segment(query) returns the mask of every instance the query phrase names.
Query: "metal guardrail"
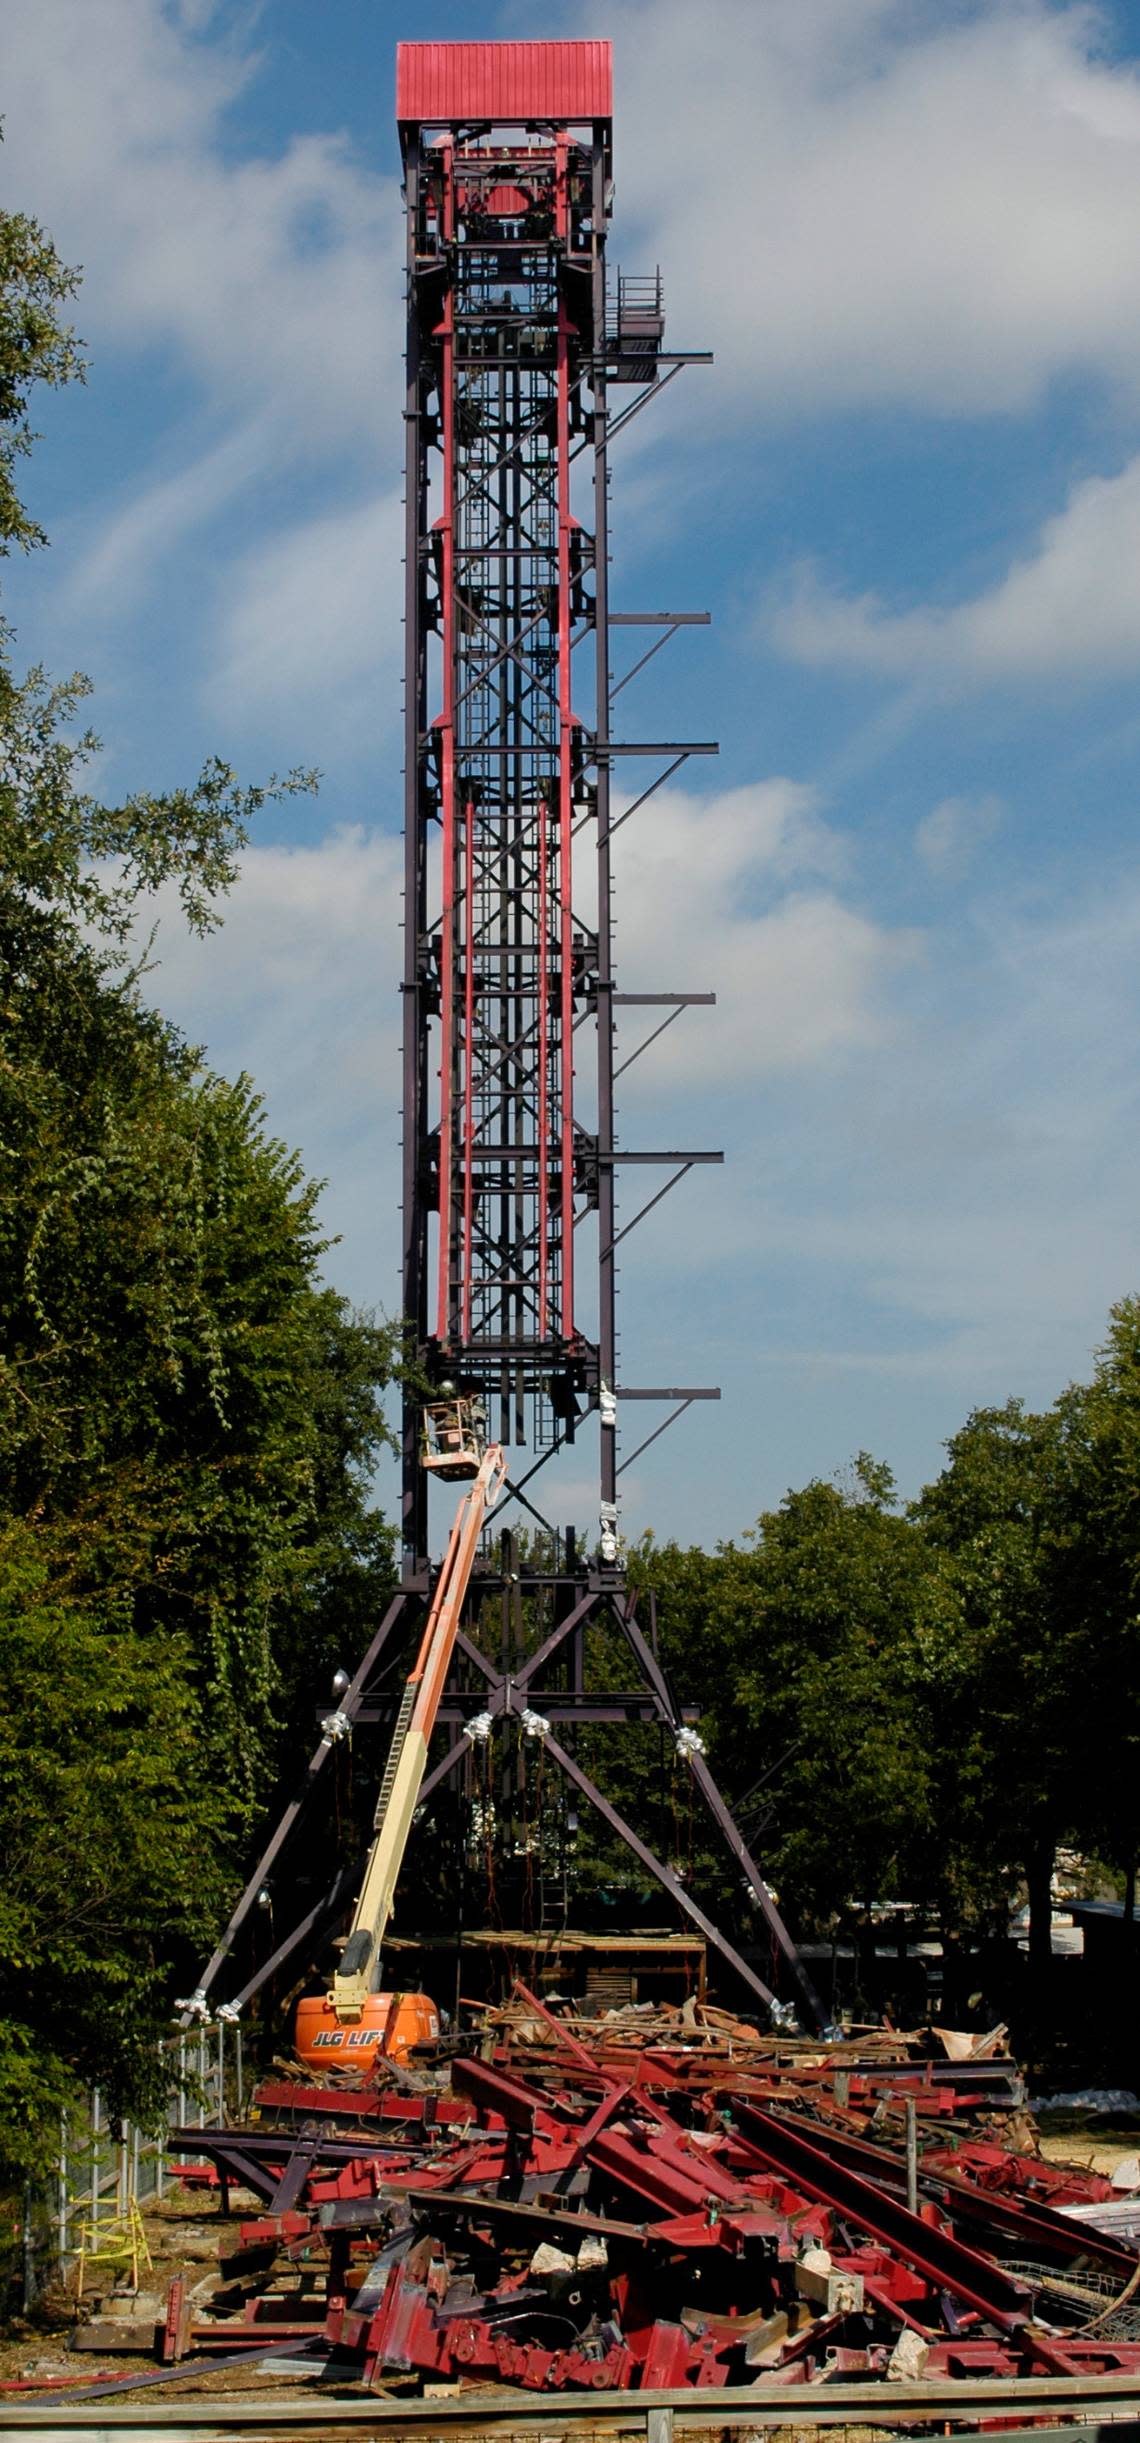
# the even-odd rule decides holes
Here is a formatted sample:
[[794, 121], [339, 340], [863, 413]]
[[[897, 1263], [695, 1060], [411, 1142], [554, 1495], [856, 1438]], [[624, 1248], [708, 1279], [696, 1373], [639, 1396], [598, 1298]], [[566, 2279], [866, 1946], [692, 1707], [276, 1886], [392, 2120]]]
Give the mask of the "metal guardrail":
[[1030, 2378], [782, 2387], [762, 2383], [740, 2388], [635, 2393], [607, 2391], [575, 2397], [468, 2393], [449, 2398], [340, 2397], [325, 2388], [282, 2397], [70, 2403], [62, 2393], [54, 2401], [0, 2405], [0, 2430], [70, 2436], [174, 2430], [187, 2439], [235, 2435], [278, 2437], [356, 2429], [422, 2438], [424, 2443], [460, 2443], [460, 2439], [538, 2436], [552, 2443], [586, 2443], [586, 2438], [634, 2437], [647, 2443], [677, 2443], [683, 2435], [714, 2432], [725, 2438], [756, 2438], [788, 2428], [801, 2437], [822, 2429], [943, 2431], [950, 2426], [964, 2443], [1002, 2423], [1003, 2443], [1040, 2443], [1049, 2422], [1073, 2443], [1119, 2443], [1140, 2434], [1140, 2389], [1132, 2378], [1108, 2377], [1080, 2381]]

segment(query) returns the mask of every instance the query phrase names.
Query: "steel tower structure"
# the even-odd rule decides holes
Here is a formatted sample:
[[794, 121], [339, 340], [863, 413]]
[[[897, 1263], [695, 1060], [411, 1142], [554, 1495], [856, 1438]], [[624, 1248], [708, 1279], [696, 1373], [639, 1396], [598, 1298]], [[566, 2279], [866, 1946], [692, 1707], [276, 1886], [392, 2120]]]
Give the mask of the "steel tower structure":
[[[600, 1416], [600, 1556], [616, 1559], [614, 984], [610, 931], [611, 772], [617, 758], [660, 751], [612, 739], [607, 514], [611, 384], [625, 385], [626, 414], [684, 359], [663, 357], [660, 283], [606, 282], [612, 155], [608, 44], [401, 44], [397, 98], [407, 205], [406, 595], [403, 1300], [422, 1370], [483, 1396], [495, 1438], [547, 1455], [571, 1437], [582, 1414]], [[426, 1485], [419, 1464], [417, 1408], [409, 1400], [404, 1421], [403, 1522], [406, 1567], [420, 1569], [427, 1555]], [[576, 1259], [579, 1225], [596, 1216], [595, 1252]], [[712, 749], [694, 744], [666, 749], [665, 762]]]
[[[700, 993], [618, 991], [611, 942], [612, 837], [689, 756], [716, 752], [709, 742], [619, 740], [611, 726], [614, 698], [662, 643], [703, 614], [614, 612], [609, 604], [609, 441], [693, 357], [666, 351], [660, 281], [607, 275], [612, 143], [611, 50], [606, 41], [400, 44], [396, 85], [407, 222], [402, 1283], [415, 1378], [403, 1404], [401, 1587], [355, 1674], [338, 1692], [301, 1790], [280, 1824], [202, 1981], [206, 1993], [334, 1745], [356, 1725], [392, 1716], [392, 1660], [432, 1589], [427, 1483], [419, 1449], [423, 1390], [481, 1402], [493, 1440], [526, 1453], [508, 1488], [548, 1532], [541, 1567], [504, 1539], [473, 1582], [455, 1682], [439, 1711], [452, 1736], [420, 1796], [470, 1765], [475, 1741], [504, 1736], [503, 1789], [526, 1781], [525, 1743], [536, 1741], [766, 2004], [775, 1993], [593, 1782], [576, 1751], [577, 1724], [642, 1719], [663, 1723], [736, 1860], [765, 1927], [773, 1984], [781, 1965], [809, 2019], [825, 2015], [770, 1894], [727, 1809], [657, 1658], [651, 1602], [647, 1636], [621, 1566], [617, 1501], [620, 1470], [709, 1388], [618, 1384], [614, 1251], [704, 1152], [619, 1150], [614, 1136], [615, 1012], [642, 1004], [650, 1030], [624, 1067]], [[524, 1488], [589, 1417], [598, 1418], [598, 1535], [590, 1552], [543, 1517]], [[599, 1689], [586, 1641], [595, 1627], [619, 1631], [637, 1686]], [[344, 1875], [245, 1986], [235, 2005], [350, 1896]], [[665, 1177], [618, 1226], [615, 1168], [664, 1165]], [[668, 1402], [665, 1419], [619, 1460], [618, 1414], [635, 1401]], [[635, 660], [615, 684], [610, 656], [616, 630], [633, 630]], [[612, 775], [631, 762], [633, 800], [611, 805]]]

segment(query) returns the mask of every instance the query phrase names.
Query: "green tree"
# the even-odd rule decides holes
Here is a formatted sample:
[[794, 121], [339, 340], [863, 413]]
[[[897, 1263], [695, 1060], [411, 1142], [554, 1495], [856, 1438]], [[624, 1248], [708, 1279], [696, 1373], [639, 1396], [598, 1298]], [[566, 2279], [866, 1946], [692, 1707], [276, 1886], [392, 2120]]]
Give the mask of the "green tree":
[[[294, 1717], [315, 1671], [359, 1651], [391, 1576], [390, 1534], [371, 1506], [371, 1476], [385, 1432], [379, 1399], [395, 1358], [392, 1332], [353, 1311], [323, 1280], [316, 1186], [270, 1132], [250, 1081], [222, 1082], [141, 997], [136, 927], [157, 887], [173, 889], [192, 931], [209, 929], [266, 797], [313, 785], [307, 774], [246, 788], [216, 759], [187, 788], [104, 803], [85, 786], [97, 740], [78, 726], [88, 683], [16, 676], [0, 643], [0, 1631], [7, 1703], [0, 1743], [0, 1847], [13, 1870], [0, 1912], [0, 2162], [16, 2175], [40, 2160], [69, 2080], [96, 2078], [118, 2106], [146, 2109], [157, 2079], [154, 2045], [175, 1984], [216, 1924], [256, 1807], [298, 1732]], [[73, 379], [80, 361], [60, 312], [75, 283], [35, 224], [0, 214], [0, 543], [27, 546], [45, 539], [15, 490], [35, 385]]]
[[185, 1650], [176, 1638], [142, 1638], [132, 1629], [130, 1593], [113, 1587], [83, 1604], [54, 1588], [38, 1535], [19, 1521], [0, 1526], [0, 1658], [6, 1702], [0, 1717], [0, 1831], [6, 1863], [0, 1898], [0, 2161], [8, 2176], [37, 2173], [77, 2077], [102, 2084], [111, 2114], [159, 2102], [162, 2082], [154, 2039], [166, 2004], [166, 1964], [173, 1950], [202, 1940], [224, 1899], [230, 1815], [222, 1789], [201, 1770], [203, 1712]]
[[635, 1564], [657, 1591], [663, 1650], [679, 1690], [699, 1703], [711, 1761], [759, 1861], [778, 1887], [789, 1918], [798, 1928], [824, 1922], [853, 1902], [911, 1893], [926, 1864], [933, 1807], [926, 1694], [930, 1652], [942, 1637], [951, 1604], [944, 1575], [915, 1523], [894, 1508], [890, 1472], [862, 1454], [843, 1487], [818, 1481], [789, 1494], [742, 1545], [721, 1545], [715, 1554], [646, 1545]]
[[769, 1743], [795, 1749], [787, 1815], [773, 1845], [776, 1871], [795, 1907], [823, 1918], [845, 1901], [904, 1896], [931, 1804], [928, 1726], [924, 1697], [925, 1645], [942, 1593], [920, 1533], [894, 1506], [890, 1472], [861, 1454], [845, 1486], [813, 1482], [760, 1520], [757, 1532], [758, 1638], [737, 1675], [737, 1701], [745, 1720], [770, 1720]]
[[9, 1009], [0, 1091], [0, 1499], [11, 1514], [34, 1521], [60, 1581], [79, 1594], [109, 1582], [132, 1585], [136, 1622], [186, 1637], [211, 1700], [216, 1768], [235, 1789], [256, 1790], [265, 1764], [270, 1711], [283, 1677], [297, 1678], [315, 1601], [347, 1603], [354, 1576], [387, 1574], [387, 1538], [366, 1508], [367, 1486], [385, 1433], [376, 1392], [392, 1371], [392, 1334], [353, 1314], [318, 1278], [325, 1245], [315, 1221], [316, 1190], [292, 1155], [265, 1133], [258, 1099], [245, 1080], [232, 1087], [201, 1071], [179, 1044], [120, 992], [97, 987], [85, 1006], [77, 996], [65, 1037], [43, 1042], [40, 994], [19, 995]]
[[950, 1562], [961, 1610], [958, 1670], [939, 1719], [950, 1749], [967, 1763], [971, 1838], [979, 1873], [1019, 1868], [1030, 1898], [1030, 1961], [1040, 1971], [1050, 1957], [1051, 1883], [1058, 1842], [1079, 1833], [1088, 1809], [1078, 1749], [1090, 1660], [1084, 1622], [1072, 1600], [1070, 1553], [1073, 1514], [1060, 1410], [1035, 1415], [1014, 1399], [1001, 1408], [977, 1410], [948, 1444], [948, 1465], [916, 1506], [924, 1531]]
[[1131, 1297], [1112, 1308], [1106, 1342], [1097, 1353], [1092, 1383], [1070, 1387], [1058, 1403], [1058, 1506], [1062, 1513], [1056, 1569], [1064, 1613], [1075, 1625], [1078, 1701], [1069, 1719], [1070, 1753], [1081, 1788], [1083, 1837], [1124, 1875], [1129, 1910], [1134, 1913], [1137, 1858], [1140, 1854], [1140, 1298]]
[[54, 387], [83, 376], [83, 360], [73, 331], [61, 321], [61, 311], [79, 287], [79, 273], [63, 266], [51, 242], [36, 222], [21, 214], [0, 212], [0, 551], [7, 552], [14, 542], [27, 549], [46, 541], [43, 530], [29, 514], [16, 489], [17, 461], [29, 453], [35, 438], [29, 419], [29, 397], [38, 383]]
[[[24, 1860], [19, 1940], [0, 1919], [2, 2011], [28, 2040], [9, 2054], [9, 2092], [23, 2062], [67, 2062], [146, 2103], [145, 2067], [175, 1963], [219, 1915], [222, 1892], [274, 1770], [311, 1729], [303, 1708], [335, 1659], [355, 1659], [391, 1578], [390, 1533], [371, 1507], [370, 1481], [385, 1432], [379, 1396], [393, 1364], [392, 1333], [351, 1311], [320, 1279], [314, 1186], [265, 1130], [253, 1090], [214, 1079], [120, 984], [109, 986], [78, 967], [68, 1029], [54, 1040], [34, 989], [9, 1002], [0, 1074], [0, 1528], [40, 1588], [43, 1636], [9, 1648], [11, 1704], [37, 1655], [51, 1656], [52, 1705], [41, 1677], [31, 1709], [41, 1789], [46, 1732], [63, 1794], [55, 1845], [27, 1834], [28, 1789], [15, 1766], [0, 1778], [0, 1847]], [[60, 1875], [100, 1895], [78, 1945], [54, 1898]], [[26, 2150], [40, 2088], [33, 2082], [10, 2126]]]

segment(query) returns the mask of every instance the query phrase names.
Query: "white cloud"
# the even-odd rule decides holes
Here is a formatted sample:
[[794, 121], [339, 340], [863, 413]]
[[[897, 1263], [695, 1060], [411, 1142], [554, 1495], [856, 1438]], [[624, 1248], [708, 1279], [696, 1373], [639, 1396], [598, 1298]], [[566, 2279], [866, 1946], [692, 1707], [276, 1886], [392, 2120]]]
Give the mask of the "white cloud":
[[939, 879], [954, 881], [961, 880], [974, 864], [978, 852], [1001, 826], [1003, 811], [1001, 800], [992, 794], [977, 798], [951, 797], [944, 799], [921, 820], [915, 831], [915, 851], [928, 870]]
[[228, 413], [270, 412], [298, 447], [374, 432], [379, 401], [394, 400], [398, 389], [401, 216], [395, 183], [363, 168], [337, 134], [296, 135], [274, 155], [233, 157], [226, 148], [225, 112], [253, 71], [235, 39], [195, 39], [202, 11], [183, 12], [181, 26], [154, 0], [10, 0], [6, 13], [5, 166], [12, 192], [51, 229], [63, 255], [85, 267], [81, 320], [134, 349], [171, 346], [216, 407]]
[[[713, 1018], [698, 1010], [685, 1014], [637, 1069], [638, 1090], [724, 1077], [757, 1077], [821, 1065], [879, 1041], [888, 1027], [888, 987], [915, 952], [914, 936], [881, 927], [841, 896], [833, 881], [843, 864], [842, 845], [818, 816], [814, 791], [780, 778], [701, 799], [663, 789], [619, 831], [614, 847], [619, 984], [625, 990], [716, 990], [719, 1004]], [[653, 1013], [631, 1012], [622, 1024], [622, 1056], [645, 1031]]]
[[[1083, 889], [1011, 903], [1007, 888], [987, 888], [924, 939], [922, 961], [902, 964], [898, 936], [887, 937], [868, 1026], [859, 1015], [840, 1052], [782, 1071], [770, 1058], [764, 981], [741, 982], [707, 1023], [712, 1057], [704, 1071], [673, 1075], [674, 1143], [725, 1143], [725, 1170], [694, 1175], [639, 1254], [637, 1269], [671, 1285], [671, 1314], [682, 1282], [699, 1276], [706, 1327], [720, 1277], [760, 1332], [752, 1362], [848, 1367], [947, 1383], [954, 1404], [1023, 1392], [1047, 1400], [1086, 1362], [1112, 1300], [1137, 1287], [1135, 1213], [1140, 1181], [1135, 1045], [1140, 1027], [1140, 869], [1123, 868]], [[799, 995], [793, 984], [772, 1031], [797, 1027]], [[784, 1316], [790, 1300], [803, 1336], [784, 1347]], [[622, 1133], [636, 1144], [631, 1095]]]
[[[626, 1512], [634, 1532], [683, 1458], [682, 1499], [665, 1513], [686, 1534], [733, 1532], [788, 1480], [832, 1467], [862, 1441], [886, 1450], [909, 1488], [972, 1402], [1020, 1391], [1040, 1402], [1083, 1369], [1112, 1299], [1135, 1287], [1135, 1210], [1140, 1191], [1134, 1048], [1140, 1017], [1140, 880], [1123, 872], [1062, 907], [1018, 911], [987, 893], [915, 962], [906, 938], [880, 931], [845, 969], [843, 919], [857, 923], [835, 884], [813, 891], [812, 870], [833, 853], [805, 792], [771, 782], [709, 800], [665, 803], [658, 839], [617, 877], [619, 983], [649, 987], [717, 986], [721, 1007], [678, 1023], [708, 1037], [699, 1054], [651, 1052], [621, 1087], [624, 1142], [726, 1143], [725, 1170], [695, 1173], [640, 1234], [623, 1282], [623, 1364], [627, 1381], [727, 1381], [732, 1400], [685, 1423], [675, 1449], [647, 1460]], [[355, 828], [308, 847], [253, 849], [218, 937], [196, 946], [171, 927], [149, 989], [228, 1074], [247, 1067], [267, 1097], [270, 1125], [327, 1178], [326, 1224], [344, 1236], [328, 1270], [359, 1301], [398, 1304], [398, 994], [401, 851], [397, 839]], [[587, 1517], [587, 1444], [565, 1461], [574, 1500], [544, 1474], [533, 1489], [553, 1517]], [[672, 1137], [638, 1125], [643, 1078], [668, 1095]], [[786, 1419], [779, 1370], [791, 1367], [807, 1386]], [[795, 914], [819, 892], [830, 913], [814, 934]], [[623, 1219], [643, 1201], [640, 1180], [621, 1180]], [[675, 917], [678, 859], [693, 928]], [[794, 941], [803, 956], [769, 960], [772, 939]], [[898, 1442], [910, 1416], [922, 1456]], [[623, 1419], [630, 1450], [641, 1416]]]
[[261, 420], [256, 418], [204, 452], [193, 464], [136, 490], [121, 509], [112, 510], [69, 574], [67, 589], [70, 606], [79, 615], [97, 608], [103, 619], [126, 617], [137, 607], [139, 595], [169, 567], [171, 555], [201, 530], [265, 469], [266, 435]]
[[[230, 620], [252, 720], [277, 709], [298, 659], [293, 639], [315, 633], [293, 591], [278, 608], [276, 665], [258, 652], [247, 591], [258, 557], [249, 539], [259, 526], [293, 526], [277, 553], [264, 551], [266, 574], [286, 581], [308, 560], [320, 596], [322, 535], [335, 524], [334, 504], [395, 475], [401, 425], [402, 217], [397, 182], [357, 160], [339, 133], [293, 134], [272, 150], [233, 145], [226, 113], [259, 70], [248, 40], [257, 12], [221, 13], [204, 0], [169, 9], [159, 0], [10, 0], [6, 13], [4, 169], [10, 194], [49, 227], [64, 259], [84, 268], [76, 319], [91, 348], [93, 390], [130, 372], [138, 381], [139, 421], [121, 420], [135, 448], [104, 444], [104, 468], [65, 530], [54, 615], [76, 626], [97, 611], [119, 623], [118, 655], [129, 649], [128, 621], [158, 614], [186, 673], [201, 667], [195, 634], [241, 552]], [[346, 552], [364, 637], [375, 640], [377, 621], [361, 602], [356, 552]], [[147, 387], [156, 372], [179, 405]], [[351, 644], [341, 620], [337, 640], [342, 659]], [[260, 623], [270, 636], [275, 606], [267, 604]], [[317, 625], [328, 627], [326, 603], [317, 600]]]
[[839, 1079], [831, 1071], [799, 1083], [795, 1107], [781, 1103], [772, 1134], [728, 1171], [724, 1250], [750, 1248], [754, 1260], [816, 1267], [832, 1305], [850, 1280], [853, 1312], [872, 1302], [887, 1323], [874, 1345], [893, 1364], [930, 1369], [932, 1356], [957, 1374], [970, 1359], [981, 1384], [1006, 1367], [1011, 1391], [1026, 1352], [1096, 1334], [1111, 1301], [1136, 1285], [1135, 1207], [1140, 1185], [1135, 1046], [1140, 1016], [1140, 873], [1125, 871], [1049, 907], [1013, 909], [1004, 894], [985, 893], [967, 918], [930, 941], [930, 956], [898, 999], [892, 1039]]
[[[617, 882], [619, 983], [624, 989], [717, 989], [716, 1013], [691, 1012], [633, 1074], [657, 1092], [807, 1073], [825, 1074], [888, 1038], [891, 984], [913, 957], [913, 937], [878, 928], [811, 876], [835, 872], [838, 850], [807, 789], [775, 780], [700, 800], [665, 791], [632, 820], [615, 845], [626, 845]], [[350, 1256], [354, 1283], [376, 1254], [376, 1170], [393, 1155], [397, 1132], [381, 1120], [398, 1096], [398, 993], [402, 852], [397, 838], [351, 825], [310, 846], [263, 846], [248, 850], [220, 931], [201, 944], [187, 938], [166, 906], [148, 991], [227, 1074], [246, 1067], [267, 1095], [274, 1129], [302, 1147], [311, 1169], [331, 1175], [330, 1208], [336, 1227], [356, 1231], [367, 1208], [368, 1224]], [[622, 1052], [632, 1048], [648, 1012], [630, 1012], [622, 1034]], [[394, 1261], [393, 1221], [385, 1226]]]
[[596, 23], [617, 36], [617, 174], [625, 253], [637, 222], [665, 267], [674, 344], [715, 346], [718, 370], [710, 414], [726, 406], [826, 413], [851, 404], [909, 404], [938, 415], [1026, 410], [1061, 376], [1092, 373], [1134, 391], [1140, 374], [1140, 328], [1133, 307], [1140, 276], [1140, 77], [1104, 56], [1095, 8], [1018, 0], [955, 8], [914, 0], [706, 0], [608, 0]]
[[[1026, 409], [1059, 377], [1090, 372], [1136, 389], [1140, 333], [1132, 307], [1140, 274], [1140, 77], [1099, 50], [1095, 9], [1018, 0], [953, 11], [927, 0], [713, 0], [696, 13], [685, 0], [607, 0], [605, 30], [616, 34], [619, 203], [623, 249], [649, 243], [665, 265], [674, 338], [717, 347], [718, 380], [704, 395], [708, 414], [738, 405], [825, 412], [853, 403], [910, 403], [938, 414]], [[226, 144], [226, 110], [258, 70], [253, 49], [202, 0], [173, 13], [156, 0], [8, 0], [5, 165], [14, 191], [54, 229], [65, 254], [86, 264], [86, 313], [131, 346], [175, 345], [218, 404], [275, 410], [302, 440], [336, 429], [357, 438], [387, 418], [398, 388], [402, 219], [396, 185], [355, 160], [336, 131], [298, 135], [271, 154], [235, 156]]]
[[[1140, 870], [1122, 869], [1046, 906], [1037, 890], [1020, 910], [991, 890], [926, 939], [928, 955], [894, 982], [889, 1038], [789, 1075], [732, 1072], [671, 1103], [675, 1144], [725, 1144], [725, 1168], [695, 1171], [639, 1234], [622, 1283], [623, 1342], [655, 1380], [722, 1382], [724, 1405], [686, 1419], [684, 1449], [646, 1458], [646, 1507], [659, 1526], [699, 1538], [734, 1532], [787, 1485], [830, 1470], [861, 1445], [887, 1456], [908, 1493], [938, 1469], [940, 1443], [974, 1406], [1018, 1394], [1046, 1406], [1072, 1377], [1085, 1378], [1111, 1302], [1137, 1288], [1135, 1213], [1140, 1193], [1140, 1138], [1135, 1051], [1140, 1022]], [[627, 1220], [643, 1201], [637, 1180], [623, 1180], [619, 1219]], [[675, 1372], [653, 1371], [665, 1353]]]
[[310, 1173], [329, 1179], [323, 1210], [328, 1226], [345, 1240], [329, 1270], [358, 1301], [396, 1307], [398, 1094], [401, 845], [396, 838], [350, 826], [311, 846], [250, 848], [219, 931], [201, 943], [185, 935], [172, 904], [159, 901], [160, 929], [147, 992], [226, 1076], [248, 1071], [266, 1098], [271, 1130], [302, 1151]]
[[953, 684], [1113, 677], [1140, 665], [1140, 460], [1137, 456], [1117, 476], [1088, 478], [1074, 486], [1063, 509], [1045, 523], [1032, 549], [993, 587], [955, 606], [891, 611], [872, 595], [851, 599], [825, 589], [812, 569], [802, 569], [763, 622], [774, 643], [792, 658], [816, 666], [850, 667], [902, 678], [915, 676]]
[[403, 510], [398, 495], [391, 494], [310, 520], [255, 546], [227, 575], [216, 637], [210, 691], [221, 712], [230, 716], [253, 702], [271, 712], [319, 706], [325, 729], [377, 733], [386, 711], [393, 723], [398, 715], [397, 666], [401, 643]]

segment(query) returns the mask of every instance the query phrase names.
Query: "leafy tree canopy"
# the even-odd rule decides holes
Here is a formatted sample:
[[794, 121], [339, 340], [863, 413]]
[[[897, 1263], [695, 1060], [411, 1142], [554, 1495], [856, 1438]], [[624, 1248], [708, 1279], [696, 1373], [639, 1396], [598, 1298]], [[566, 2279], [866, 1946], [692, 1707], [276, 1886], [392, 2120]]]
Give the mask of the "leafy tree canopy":
[[79, 285], [79, 273], [63, 266], [50, 240], [36, 222], [21, 214], [0, 213], [0, 551], [7, 553], [14, 542], [26, 550], [47, 540], [43, 530], [28, 512], [16, 489], [17, 461], [29, 453], [35, 439], [29, 420], [29, 396], [37, 384], [60, 385], [83, 376], [83, 361], [74, 332], [59, 317]]
[[[220, 1918], [258, 1805], [305, 1717], [316, 1675], [360, 1650], [391, 1577], [391, 1537], [370, 1502], [395, 1336], [325, 1285], [316, 1186], [270, 1130], [251, 1081], [223, 1082], [141, 997], [134, 930], [150, 894], [166, 885], [195, 933], [212, 926], [256, 814], [269, 796], [313, 785], [304, 773], [250, 788], [214, 758], [188, 787], [104, 803], [86, 785], [98, 741], [80, 726], [88, 682], [16, 676], [0, 637], [0, 1638], [8, 1706], [0, 1739], [0, 1848], [15, 1867], [0, 1907], [0, 2161], [17, 2173], [44, 2159], [57, 2106], [77, 2079], [97, 2079], [116, 2107], [148, 2108], [159, 2080], [155, 2044], [174, 1992]], [[0, 543], [27, 546], [45, 539], [15, 490], [35, 383], [69, 381], [82, 369], [61, 312], [76, 283], [33, 222], [0, 214]]]
[[862, 1453], [844, 1486], [817, 1481], [788, 1494], [778, 1510], [763, 1514], [746, 1543], [722, 1545], [714, 1555], [646, 1544], [636, 1562], [658, 1594], [663, 1647], [678, 1686], [698, 1699], [714, 1765], [739, 1810], [744, 1830], [796, 1917], [822, 1919], [851, 1897], [884, 1897], [905, 1887], [933, 1808], [926, 1689], [927, 1656], [944, 1633], [952, 1605], [944, 1579], [914, 1522], [894, 1510], [890, 1472]]
[[133, 1629], [129, 1591], [119, 1585], [81, 1602], [57, 1590], [36, 1532], [10, 1519], [0, 1529], [0, 1660], [6, 1701], [0, 1719], [0, 1819], [6, 1864], [0, 1900], [0, 2133], [8, 2173], [40, 2170], [53, 2126], [80, 2078], [102, 2084], [110, 2112], [154, 2106], [162, 2084], [154, 2039], [166, 2000], [165, 1965], [174, 1947], [202, 1941], [224, 1898], [229, 1823], [224, 1791], [201, 1772], [203, 1709], [181, 1640], [144, 1638]]

